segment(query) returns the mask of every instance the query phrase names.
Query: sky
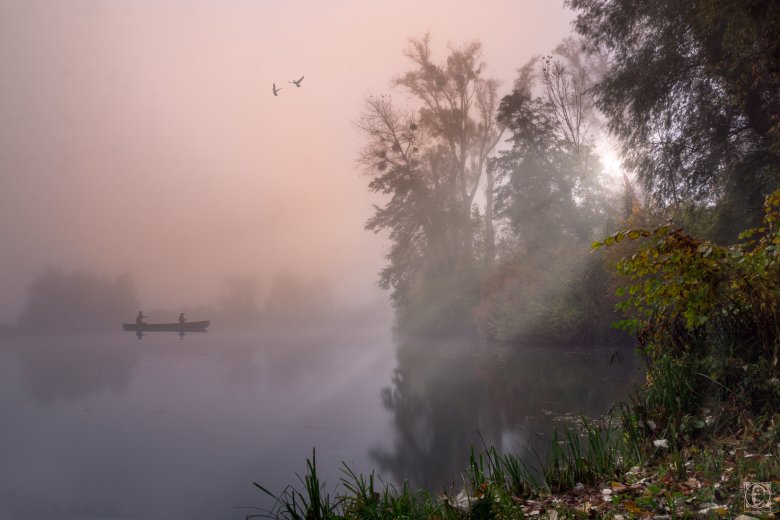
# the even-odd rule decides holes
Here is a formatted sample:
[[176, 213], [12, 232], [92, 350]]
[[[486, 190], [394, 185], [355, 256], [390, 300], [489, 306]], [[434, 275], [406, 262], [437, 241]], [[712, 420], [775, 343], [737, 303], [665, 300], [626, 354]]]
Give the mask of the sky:
[[[378, 296], [377, 273], [384, 263], [385, 238], [363, 230], [378, 198], [370, 193], [355, 161], [363, 139], [355, 124], [366, 96], [391, 92], [390, 79], [411, 67], [402, 53], [409, 39], [430, 33], [435, 60], [444, 61], [448, 45], [460, 46], [476, 39], [482, 42], [487, 75], [501, 80], [500, 95], [509, 93], [518, 69], [534, 56], [548, 53], [571, 32], [572, 13], [557, 0], [328, 0], [146, 0], [0, 0], [0, 242], [0, 322], [13, 320], [21, 309], [29, 282], [47, 267], [84, 270], [107, 276], [132, 273], [143, 306], [153, 308], [214, 303], [230, 276], [256, 276], [266, 289], [277, 271], [330, 281], [338, 302], [368, 302]], [[300, 88], [287, 82], [305, 76]], [[273, 97], [272, 83], [283, 89]]]

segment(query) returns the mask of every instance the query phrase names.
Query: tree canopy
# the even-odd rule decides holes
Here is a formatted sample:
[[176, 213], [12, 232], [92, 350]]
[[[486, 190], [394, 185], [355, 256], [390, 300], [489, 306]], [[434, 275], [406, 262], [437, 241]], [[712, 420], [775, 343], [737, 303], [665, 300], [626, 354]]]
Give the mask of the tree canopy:
[[568, 0], [568, 4], [577, 11], [576, 28], [592, 48], [602, 47], [609, 53], [610, 67], [595, 88], [598, 108], [606, 115], [610, 130], [620, 138], [626, 167], [635, 170], [657, 203], [666, 206], [690, 202], [702, 205], [720, 204], [720, 236], [735, 238], [736, 231], [756, 222], [765, 196], [780, 185], [780, 3], [769, 0], [695, 0], [684, 2], [669, 0]]
[[[387, 254], [388, 264], [381, 272], [379, 284], [390, 290], [397, 309], [416, 309], [408, 315], [425, 323], [424, 328], [461, 323], [478, 291], [477, 271], [479, 263], [494, 253], [492, 248], [481, 247], [486, 239], [492, 241], [492, 218], [484, 219], [475, 202], [488, 170], [488, 159], [501, 134], [496, 123], [497, 81], [483, 77], [484, 66], [479, 41], [451, 50], [444, 64], [433, 62], [429, 39], [411, 39], [406, 54], [413, 68], [393, 80], [393, 86], [411, 96], [413, 103], [403, 111], [396, 109], [390, 96], [369, 97], [357, 125], [368, 139], [360, 152], [359, 163], [370, 180], [369, 187], [372, 191], [388, 195], [390, 200], [377, 208], [365, 227], [375, 232], [388, 231], [391, 244]], [[492, 211], [492, 189], [485, 191], [485, 204]], [[456, 294], [437, 299], [436, 294]]]

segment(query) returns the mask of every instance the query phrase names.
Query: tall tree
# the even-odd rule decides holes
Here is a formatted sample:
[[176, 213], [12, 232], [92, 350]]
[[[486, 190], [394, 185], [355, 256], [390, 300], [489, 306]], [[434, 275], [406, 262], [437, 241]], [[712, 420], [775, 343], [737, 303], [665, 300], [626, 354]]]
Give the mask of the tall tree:
[[701, 205], [721, 204], [720, 237], [729, 237], [759, 216], [765, 194], [780, 186], [780, 3], [767, 0], [567, 0], [578, 13], [576, 29], [594, 45], [604, 46], [610, 53], [610, 68], [596, 88], [599, 108], [606, 114], [610, 128], [621, 140], [625, 164], [635, 170], [648, 189], [663, 206], [692, 201]]
[[609, 306], [601, 297], [607, 287], [600, 267], [589, 252], [590, 244], [614, 223], [619, 214], [616, 194], [610, 193], [594, 145], [599, 122], [589, 89], [603, 66], [601, 56], [587, 53], [576, 40], [566, 40], [552, 55], [532, 60], [521, 69], [512, 93], [502, 100], [498, 120], [509, 128], [511, 148], [498, 159], [497, 217], [505, 224], [501, 262], [485, 285], [482, 300], [475, 312], [481, 331], [500, 340], [566, 341], [581, 340], [603, 326], [608, 329]]
[[[425, 307], [432, 315], [422, 321], [453, 321], [461, 324], [469, 308], [468, 300], [476, 292], [478, 263], [493, 261], [494, 247], [482, 247], [485, 239], [492, 240], [492, 222], [475, 211], [476, 197], [482, 187], [490, 155], [502, 134], [494, 122], [497, 105], [497, 81], [482, 76], [481, 46], [478, 41], [450, 51], [445, 64], [436, 64], [432, 59], [429, 36], [419, 39], [411, 39], [406, 54], [413, 66], [411, 70], [393, 80], [393, 86], [411, 95], [412, 103], [404, 112], [397, 110], [388, 96], [369, 98], [357, 124], [367, 138], [358, 161], [370, 178], [370, 190], [391, 196], [386, 205], [378, 207], [366, 227], [376, 232], [388, 231], [391, 244], [388, 256], [389, 263], [382, 271], [380, 281], [383, 287], [392, 289], [392, 298], [398, 310]], [[492, 189], [483, 203], [492, 211]]]
[[598, 120], [590, 88], [595, 80], [594, 62], [575, 40], [566, 40], [552, 55], [532, 60], [521, 69], [512, 93], [502, 100], [498, 120], [509, 128], [511, 148], [499, 159], [498, 216], [510, 224], [510, 231], [521, 243], [515, 253], [526, 254], [565, 237], [589, 241], [596, 230], [603, 229], [608, 213], [609, 200], [600, 175], [601, 166], [594, 150], [595, 133]]

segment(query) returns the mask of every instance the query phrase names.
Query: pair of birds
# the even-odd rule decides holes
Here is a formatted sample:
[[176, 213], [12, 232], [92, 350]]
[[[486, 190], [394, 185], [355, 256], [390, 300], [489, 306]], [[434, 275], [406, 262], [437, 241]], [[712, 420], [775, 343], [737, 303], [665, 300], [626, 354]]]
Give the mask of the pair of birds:
[[[303, 76], [297, 80], [288, 81], [288, 83], [291, 83], [296, 85], [299, 89], [304, 78], [304, 76]], [[273, 84], [273, 92], [274, 96], [278, 96], [278, 92], [283, 89], [281, 87], [277, 88], [274, 82]]]

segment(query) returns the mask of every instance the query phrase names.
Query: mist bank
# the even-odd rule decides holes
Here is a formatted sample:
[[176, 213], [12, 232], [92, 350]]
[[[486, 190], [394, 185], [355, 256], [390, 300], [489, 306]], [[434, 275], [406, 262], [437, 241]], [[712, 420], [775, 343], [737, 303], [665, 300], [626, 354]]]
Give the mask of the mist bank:
[[203, 304], [183, 302], [178, 308], [144, 305], [144, 301], [137, 289], [133, 276], [129, 274], [107, 276], [84, 270], [65, 271], [55, 268], [48, 268], [32, 280], [28, 287], [26, 300], [15, 321], [10, 323], [0, 324], [0, 334], [68, 334], [119, 331], [122, 323], [132, 323], [141, 309], [149, 322], [175, 322], [182, 311], [189, 321], [210, 319], [212, 327], [237, 329], [274, 328], [357, 327], [386, 325], [391, 321], [389, 304], [380, 296], [367, 303], [359, 302], [354, 304], [337, 302], [332, 285], [325, 280], [309, 278], [286, 272], [276, 273], [265, 292], [259, 278], [248, 276], [233, 276], [225, 278], [223, 294], [212, 302]]

